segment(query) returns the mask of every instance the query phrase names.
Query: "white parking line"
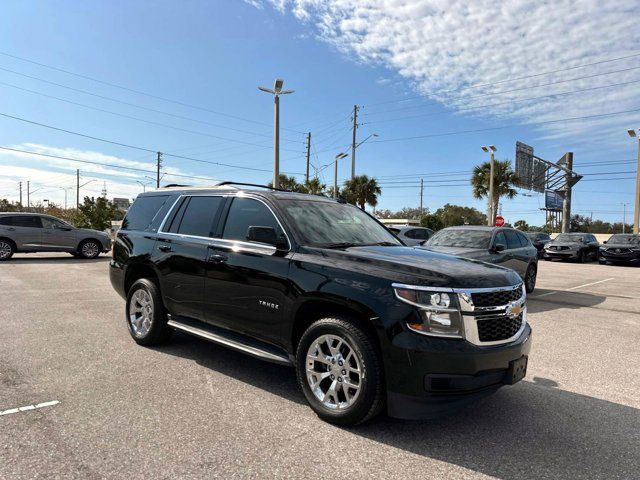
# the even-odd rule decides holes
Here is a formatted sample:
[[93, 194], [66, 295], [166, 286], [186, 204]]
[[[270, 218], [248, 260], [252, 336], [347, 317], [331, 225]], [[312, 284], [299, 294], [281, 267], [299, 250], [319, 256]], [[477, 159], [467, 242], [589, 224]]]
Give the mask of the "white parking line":
[[[598, 284], [606, 282], [614, 279], [614, 277], [613, 277], [581, 285], [572, 287], [567, 289], [566, 291], [570, 291]], [[529, 297], [532, 299], [540, 298], [556, 294], [559, 292], [557, 291], [552, 291], [539, 295]]]
[[60, 403], [59, 401], [55, 400], [54, 401], [50, 401], [37, 404], [18, 407], [2, 411], [0, 411], [0, 416], [6, 415], [32, 410], [39, 409], [44, 407], [53, 406]]

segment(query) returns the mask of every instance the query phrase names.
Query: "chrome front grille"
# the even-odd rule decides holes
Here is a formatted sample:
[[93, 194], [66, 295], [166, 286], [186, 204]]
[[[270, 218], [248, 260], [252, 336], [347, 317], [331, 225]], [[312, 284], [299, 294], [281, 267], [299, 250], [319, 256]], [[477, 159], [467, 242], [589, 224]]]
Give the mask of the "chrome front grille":
[[518, 286], [510, 290], [501, 290], [486, 292], [471, 293], [472, 300], [475, 307], [491, 307], [504, 306], [521, 298], [522, 296], [522, 290], [520, 286]]
[[511, 338], [519, 331], [522, 326], [523, 320], [523, 312], [516, 317], [507, 316], [503, 314], [499, 315], [479, 315], [475, 317], [477, 323], [478, 337], [481, 342], [492, 342], [505, 340]]

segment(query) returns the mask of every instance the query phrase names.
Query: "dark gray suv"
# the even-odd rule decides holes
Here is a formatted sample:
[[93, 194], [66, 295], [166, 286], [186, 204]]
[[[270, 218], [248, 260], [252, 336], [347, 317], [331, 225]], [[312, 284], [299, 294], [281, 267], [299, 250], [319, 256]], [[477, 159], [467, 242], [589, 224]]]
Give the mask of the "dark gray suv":
[[0, 261], [9, 259], [17, 252], [67, 252], [82, 258], [95, 258], [102, 252], [108, 252], [111, 247], [111, 237], [106, 233], [95, 230], [76, 228], [60, 219], [47, 215], [28, 213], [0, 212]]
[[512, 228], [503, 227], [473, 226], [448, 227], [437, 232], [425, 243], [424, 248], [434, 251], [482, 261], [495, 264], [515, 270], [523, 280], [528, 294], [534, 290], [537, 276], [537, 250], [525, 234]]
[[544, 260], [551, 260], [556, 258], [565, 260], [569, 259], [576, 260], [581, 263], [598, 259], [599, 249], [599, 244], [596, 238], [593, 234], [585, 233], [561, 233], [551, 242], [545, 245], [544, 250]]

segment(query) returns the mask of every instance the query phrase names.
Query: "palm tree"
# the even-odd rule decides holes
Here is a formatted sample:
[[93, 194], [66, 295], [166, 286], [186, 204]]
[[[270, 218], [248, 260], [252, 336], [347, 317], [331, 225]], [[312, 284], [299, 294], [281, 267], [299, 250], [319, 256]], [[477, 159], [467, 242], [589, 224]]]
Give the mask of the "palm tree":
[[[517, 194], [517, 191], [513, 188], [517, 179], [516, 175], [512, 168], [510, 160], [496, 160], [494, 163], [494, 190], [493, 199], [491, 199], [493, 216], [491, 220], [491, 225], [495, 224], [495, 219], [498, 208], [500, 198], [504, 196], [512, 200]], [[485, 162], [474, 167], [471, 183], [474, 197], [478, 199], [487, 198], [489, 194], [490, 166], [490, 162]]]
[[320, 181], [317, 177], [309, 179], [304, 185], [305, 192], [310, 194], [317, 195], [323, 195], [326, 189], [326, 185], [320, 182]]
[[365, 208], [366, 203], [374, 208], [377, 204], [377, 198], [381, 193], [381, 189], [375, 178], [370, 178], [366, 175], [360, 175], [348, 180], [341, 192], [343, 197], [347, 202], [357, 204], [363, 211]]
[[[306, 193], [306, 189], [305, 186], [297, 182], [296, 178], [293, 176], [288, 176], [281, 173], [278, 178], [279, 189], [302, 193]], [[271, 187], [273, 186], [273, 182], [269, 182], [267, 186]]]

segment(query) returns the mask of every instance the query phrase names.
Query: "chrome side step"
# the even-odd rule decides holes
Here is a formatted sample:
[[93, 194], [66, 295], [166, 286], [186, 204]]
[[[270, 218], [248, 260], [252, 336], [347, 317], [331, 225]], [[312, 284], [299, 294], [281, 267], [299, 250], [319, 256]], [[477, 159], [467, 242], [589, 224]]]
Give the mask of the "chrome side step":
[[241, 352], [266, 361], [288, 366], [293, 366], [291, 360], [286, 356], [268, 350], [257, 345], [251, 345], [243, 342], [239, 339], [231, 338], [212, 330], [198, 327], [191, 324], [184, 323], [169, 316], [168, 326], [215, 343]]

